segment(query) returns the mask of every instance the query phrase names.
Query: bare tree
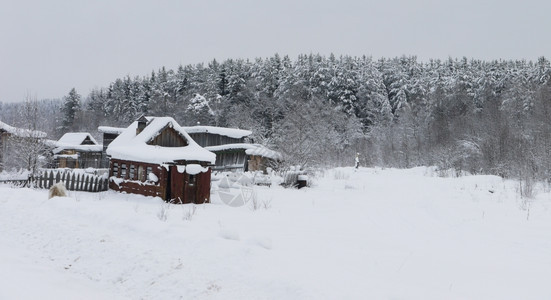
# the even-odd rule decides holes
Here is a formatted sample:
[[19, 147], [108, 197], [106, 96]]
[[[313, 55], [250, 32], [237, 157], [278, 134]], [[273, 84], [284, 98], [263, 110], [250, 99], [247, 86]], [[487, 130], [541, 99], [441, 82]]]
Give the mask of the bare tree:
[[19, 112], [21, 119], [24, 120], [24, 128], [15, 128], [9, 136], [6, 157], [6, 165], [11, 167], [22, 168], [28, 170], [33, 175], [37, 173], [38, 169], [48, 162], [50, 152], [45, 141], [46, 133], [37, 130], [40, 118], [37, 100], [31, 100], [28, 96], [26, 101]]

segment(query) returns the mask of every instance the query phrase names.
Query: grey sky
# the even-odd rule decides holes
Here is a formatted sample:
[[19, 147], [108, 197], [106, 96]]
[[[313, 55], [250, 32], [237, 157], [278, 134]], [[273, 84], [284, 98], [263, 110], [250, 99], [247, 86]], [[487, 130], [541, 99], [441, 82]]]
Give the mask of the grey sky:
[[69, 0], [28, 1], [24, 0], [0, 0], [0, 102], [23, 101], [27, 95], [38, 99], [64, 97], [73, 86], [84, 97], [95, 87], [101, 87], [122, 76], [146, 75], [162, 66], [174, 69], [180, 64], [207, 62], [213, 59], [266, 57], [277, 53], [295, 58], [299, 53], [370, 55], [374, 58], [416, 54], [421, 60], [432, 58], [463, 57], [482, 59], [522, 59], [533, 60], [551, 54], [551, 40], [549, 36], [551, 28], [551, 2], [530, 0], [518, 1], [431, 0], [325, 1], [282, 0], [278, 1], [246, 0], [159, 1], [103, 0], [91, 1]]

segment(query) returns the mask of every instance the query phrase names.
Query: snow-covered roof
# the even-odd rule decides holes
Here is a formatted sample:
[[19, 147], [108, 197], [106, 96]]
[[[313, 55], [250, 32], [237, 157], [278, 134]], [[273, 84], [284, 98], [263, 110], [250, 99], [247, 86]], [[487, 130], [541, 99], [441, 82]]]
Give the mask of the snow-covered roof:
[[205, 147], [207, 150], [215, 152], [231, 150], [244, 149], [247, 155], [259, 156], [268, 158], [276, 160], [281, 159], [281, 154], [275, 151], [269, 149], [262, 145], [258, 144], [235, 143], [233, 144], [229, 144]]
[[44, 145], [46, 145], [48, 147], [53, 148], [57, 147], [57, 141], [49, 139], [44, 139], [43, 141]]
[[193, 126], [189, 127], [183, 127], [186, 132], [190, 134], [195, 133], [209, 133], [216, 134], [238, 139], [248, 136], [252, 134], [252, 132], [248, 130], [237, 129], [233, 128], [229, 128], [210, 126]]
[[100, 152], [104, 149], [102, 145], [75, 145], [65, 144], [57, 142], [56, 144], [56, 148], [54, 148], [52, 152], [55, 154], [59, 153], [65, 150], [75, 150], [81, 152]]
[[264, 157], [276, 160], [281, 160], [282, 156], [279, 152], [272, 150], [269, 149], [262, 145], [257, 145], [257, 147], [255, 148], [248, 149], [245, 151], [247, 155], [258, 156]]
[[45, 132], [32, 130], [17, 128], [9, 125], [0, 121], [0, 130], [2, 130], [10, 134], [21, 137], [22, 137], [46, 138], [46, 134]]
[[98, 129], [99, 132], [102, 133], [115, 134], [119, 134], [123, 132], [126, 128], [115, 127], [105, 126], [99, 126]]
[[96, 145], [98, 145], [97, 141], [89, 134], [91, 133], [83, 132], [71, 132], [63, 135], [58, 141], [58, 142], [62, 144], [73, 145], [81, 145], [84, 141], [87, 137], [88, 138]]
[[210, 146], [205, 147], [207, 150], [215, 152], [222, 151], [230, 150], [245, 149], [251, 149], [256, 148], [256, 144], [240, 143], [235, 143], [231, 144], [226, 144], [222, 145]]
[[[52, 153], [56, 154], [66, 150], [76, 150], [82, 152], [100, 152], [103, 150], [103, 146], [98, 144], [96, 140], [88, 133], [84, 132], [76, 132], [72, 133], [67, 133], [62, 136], [59, 140], [54, 142], [55, 148]], [[88, 137], [94, 144], [92, 145], [81, 145]]]
[[[113, 158], [127, 160], [158, 164], [171, 163], [181, 160], [192, 161], [202, 161], [214, 164], [216, 158], [215, 154], [198, 145], [174, 119], [170, 117], [155, 117], [146, 119], [150, 120], [147, 125], [140, 133], [136, 135], [136, 131], [138, 124], [137, 120], [133, 123], [120, 134], [107, 148], [107, 154]], [[165, 147], [147, 144], [162, 132], [165, 127], [173, 128], [179, 135], [187, 141], [188, 145], [181, 147]]]

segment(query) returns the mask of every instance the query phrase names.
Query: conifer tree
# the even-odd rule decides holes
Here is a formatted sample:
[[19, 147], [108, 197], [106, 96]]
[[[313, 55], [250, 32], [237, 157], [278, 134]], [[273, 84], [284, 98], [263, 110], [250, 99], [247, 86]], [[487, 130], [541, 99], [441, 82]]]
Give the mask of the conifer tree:
[[65, 133], [75, 129], [76, 127], [75, 120], [79, 111], [80, 111], [80, 106], [81, 96], [77, 93], [75, 88], [72, 88], [67, 96], [64, 97], [63, 102], [63, 109], [62, 107], [63, 115], [61, 133]]

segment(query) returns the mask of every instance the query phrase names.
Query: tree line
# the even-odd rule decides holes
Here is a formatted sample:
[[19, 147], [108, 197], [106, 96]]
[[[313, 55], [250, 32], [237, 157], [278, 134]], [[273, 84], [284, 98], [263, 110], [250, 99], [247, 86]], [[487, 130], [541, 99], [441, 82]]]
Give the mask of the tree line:
[[[243, 128], [252, 130], [254, 140], [280, 151], [289, 165], [320, 166], [352, 165], [356, 153], [360, 154], [361, 164], [394, 167], [411, 167], [421, 165], [432, 165], [475, 173], [485, 173], [511, 177], [549, 178], [551, 139], [551, 69], [549, 61], [543, 57], [534, 62], [523, 60], [499, 60], [489, 61], [457, 59], [419, 61], [414, 56], [374, 59], [368, 57], [300, 55], [295, 60], [277, 55], [252, 60], [234, 59], [182, 66], [174, 70], [163, 67], [149, 75], [116, 79], [109, 86], [95, 89], [83, 98], [74, 89], [60, 101], [51, 100], [40, 102], [40, 111], [44, 113], [43, 128], [53, 137], [68, 131], [89, 131], [94, 134], [98, 125], [126, 126], [141, 115], [171, 116], [184, 125], [200, 124]], [[17, 110], [18, 104], [4, 104], [0, 106], [3, 119], [9, 121], [9, 113]]]

